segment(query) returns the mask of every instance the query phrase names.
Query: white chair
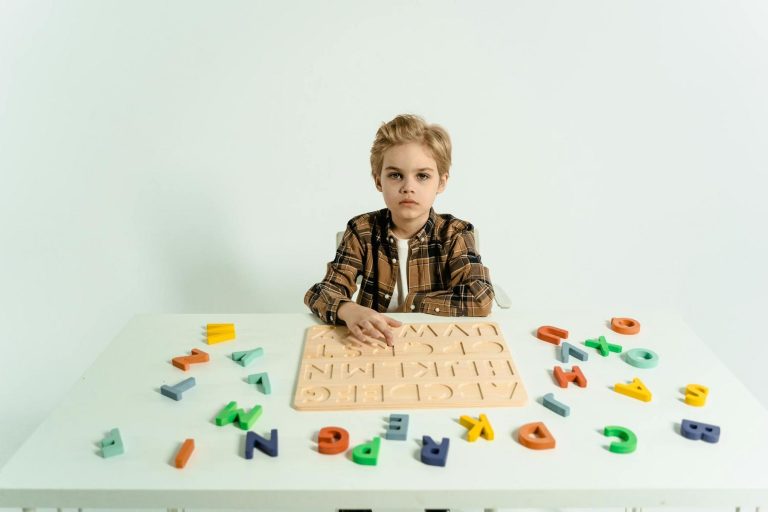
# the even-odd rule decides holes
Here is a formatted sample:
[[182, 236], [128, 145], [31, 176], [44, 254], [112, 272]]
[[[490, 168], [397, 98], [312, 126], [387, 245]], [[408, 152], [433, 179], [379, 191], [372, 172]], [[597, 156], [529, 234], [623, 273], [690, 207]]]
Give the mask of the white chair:
[[[511, 307], [511, 302], [507, 294], [499, 284], [495, 283], [493, 284], [495, 299], [497, 306], [503, 309], [507, 309]], [[479, 254], [480, 248], [479, 233], [477, 229], [474, 230], [475, 246]], [[336, 248], [340, 245], [344, 232], [342, 231], [336, 233]], [[356, 283], [358, 291], [359, 290], [362, 278], [362, 276], [358, 276]], [[354, 302], [357, 293], [356, 291], [352, 298]]]

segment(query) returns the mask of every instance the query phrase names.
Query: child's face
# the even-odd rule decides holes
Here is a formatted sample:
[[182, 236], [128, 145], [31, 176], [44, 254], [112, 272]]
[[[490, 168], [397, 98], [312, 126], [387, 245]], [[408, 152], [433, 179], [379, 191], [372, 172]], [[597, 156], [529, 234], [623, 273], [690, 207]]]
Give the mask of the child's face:
[[421, 144], [414, 142], [394, 146], [384, 153], [382, 169], [380, 176], [376, 181], [376, 188], [383, 193], [386, 205], [392, 213], [395, 225], [426, 222], [431, 208], [438, 194], [444, 190], [447, 182], [447, 176], [441, 177], [437, 170], [437, 164], [427, 148]]

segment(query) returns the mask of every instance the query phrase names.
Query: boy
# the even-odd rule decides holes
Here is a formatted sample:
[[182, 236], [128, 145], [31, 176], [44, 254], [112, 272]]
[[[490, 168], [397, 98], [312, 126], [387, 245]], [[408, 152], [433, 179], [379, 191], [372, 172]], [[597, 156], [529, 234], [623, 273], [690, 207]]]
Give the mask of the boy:
[[[486, 316], [490, 313], [494, 295], [488, 271], [475, 249], [473, 226], [448, 214], [436, 214], [432, 207], [437, 195], [445, 191], [451, 163], [451, 143], [447, 132], [437, 124], [430, 125], [417, 115], [401, 115], [379, 127], [371, 151], [372, 174], [377, 190], [382, 192], [387, 208], [353, 217], [348, 223], [334, 260], [328, 264], [325, 278], [311, 287], [304, 297], [305, 304], [327, 324], [344, 323], [359, 341], [368, 337], [385, 340], [388, 345], [392, 345], [392, 328], [403, 324], [382, 312], [419, 312], [448, 316]], [[363, 277], [356, 304], [350, 298], [356, 289], [356, 279], [361, 273]]]

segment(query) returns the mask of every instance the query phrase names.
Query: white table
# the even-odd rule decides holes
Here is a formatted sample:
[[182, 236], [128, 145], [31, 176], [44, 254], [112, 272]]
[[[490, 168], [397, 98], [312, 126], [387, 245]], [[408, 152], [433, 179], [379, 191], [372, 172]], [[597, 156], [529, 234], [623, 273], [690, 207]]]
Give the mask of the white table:
[[[54, 412], [41, 424], [0, 471], [0, 507], [29, 507], [230, 508], [331, 510], [337, 508], [468, 508], [666, 506], [759, 506], [768, 502], [768, 413], [677, 316], [657, 313], [633, 314], [642, 324], [641, 334], [623, 337], [607, 328], [613, 312], [517, 314], [502, 310], [487, 319], [499, 323], [531, 398], [527, 407], [509, 408], [330, 412], [299, 412], [291, 407], [305, 329], [317, 323], [309, 314], [209, 315], [153, 315], [135, 317], [97, 359]], [[558, 348], [533, 337], [540, 324], [568, 328], [573, 344], [602, 335], [626, 348], [643, 347], [656, 351], [661, 359], [658, 368], [643, 370], [629, 366], [615, 353], [605, 359], [589, 348], [589, 362], [577, 362], [589, 381], [588, 388], [557, 388], [551, 376]], [[408, 441], [383, 441], [378, 466], [357, 466], [347, 454], [328, 456], [317, 453], [316, 434], [323, 426], [338, 425], [349, 430], [351, 447], [382, 435], [390, 412], [410, 413]], [[252, 430], [267, 437], [271, 428], [279, 428], [279, 456], [273, 459], [256, 450], [253, 461], [243, 458], [245, 432], [232, 425], [216, 427], [214, 417], [232, 399], [245, 409], [261, 403], [265, 411]], [[518, 427], [543, 420], [558, 442], [555, 450], [533, 451], [516, 442]], [[631, 428], [639, 438], [637, 451], [627, 455], [611, 454], [601, 429], [608, 424]], [[419, 461], [421, 435], [451, 438], [447, 467], [427, 466]], [[468, 442], [458, 419], [461, 414], [476, 416], [485, 411], [495, 429], [496, 440]], [[687, 440], [678, 433], [682, 418], [720, 425], [723, 433], [718, 444]], [[237, 341], [210, 346], [203, 343], [203, 324], [234, 321], [238, 331]], [[627, 382], [638, 375], [654, 394], [648, 404], [618, 394], [611, 389], [616, 382]], [[112, 427], [120, 428], [127, 453], [104, 460], [96, 445]], [[194, 346], [211, 353], [211, 362], [183, 372], [170, 365], [171, 357], [188, 353]], [[710, 395], [705, 408], [686, 406], [681, 389], [691, 382], [710, 386]], [[158, 393], [161, 384], [174, 384], [191, 375], [198, 383], [178, 403]], [[228, 358], [232, 351], [262, 346], [266, 355], [245, 369]], [[172, 461], [181, 442], [190, 436], [196, 440], [196, 448], [185, 470], [175, 469]], [[248, 374], [268, 370], [274, 392], [266, 396], [243, 380]], [[560, 417], [538, 403], [548, 391], [571, 407], [570, 417]], [[393, 314], [405, 322], [435, 322], [452, 320], [428, 315]]]

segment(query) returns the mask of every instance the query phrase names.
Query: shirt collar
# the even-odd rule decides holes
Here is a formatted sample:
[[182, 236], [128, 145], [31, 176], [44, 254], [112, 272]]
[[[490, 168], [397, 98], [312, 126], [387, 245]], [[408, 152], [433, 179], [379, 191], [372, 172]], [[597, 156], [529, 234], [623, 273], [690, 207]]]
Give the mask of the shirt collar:
[[[433, 207], [431, 206], [428, 219], [421, 229], [415, 233], [411, 240], [416, 240], [423, 241], [431, 238], [433, 232], [437, 221], [437, 215], [435, 212]], [[380, 212], [384, 214], [385, 221], [384, 223], [388, 241], [389, 240], [394, 241], [394, 236], [391, 230], [391, 212], [387, 207]]]

